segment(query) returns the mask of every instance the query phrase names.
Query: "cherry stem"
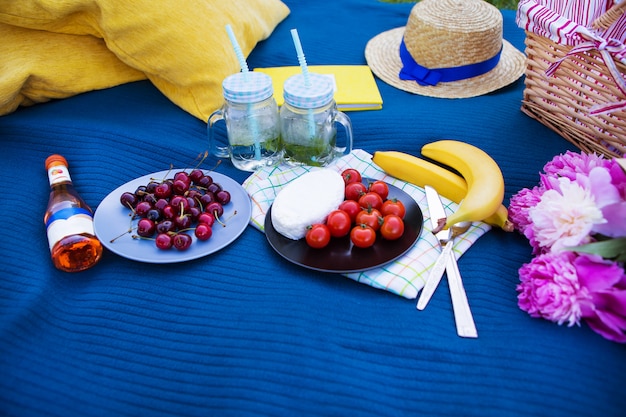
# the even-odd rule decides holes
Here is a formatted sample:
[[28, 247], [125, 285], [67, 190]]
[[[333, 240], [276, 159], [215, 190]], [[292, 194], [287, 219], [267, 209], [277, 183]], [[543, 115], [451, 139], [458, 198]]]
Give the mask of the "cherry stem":
[[213, 211], [214, 217], [218, 223], [222, 225], [222, 227], [226, 227], [226, 224], [223, 222], [221, 220], [218, 215], [217, 209]]
[[215, 171], [216, 168], [217, 170], [217, 168], [222, 162], [221, 158], [220, 160], [218, 160], [215, 166], [210, 170], [208, 171]]
[[199, 156], [195, 159], [201, 158], [199, 162], [198, 162], [194, 168], [195, 169], [199, 168], [199, 167], [205, 160], [208, 156], [208, 152], [206, 149], [202, 155], [202, 153], [198, 155]]
[[157, 240], [155, 238], [147, 237], [136, 235], [132, 235], [132, 238], [135, 240], [148, 240], [153, 241]]
[[229, 220], [236, 215], [237, 215], [237, 210], [234, 210], [233, 214], [230, 215], [227, 220]]
[[131, 218], [131, 223], [128, 229], [128, 230], [114, 238], [110, 240], [110, 243], [114, 243], [114, 241], [122, 237], [127, 234], [131, 233], [133, 229], [132, 224], [132, 220]]
[[163, 182], [166, 180], [173, 169], [173, 165], [171, 163], [169, 169], [167, 172], [166, 172], [164, 176], [160, 181]]

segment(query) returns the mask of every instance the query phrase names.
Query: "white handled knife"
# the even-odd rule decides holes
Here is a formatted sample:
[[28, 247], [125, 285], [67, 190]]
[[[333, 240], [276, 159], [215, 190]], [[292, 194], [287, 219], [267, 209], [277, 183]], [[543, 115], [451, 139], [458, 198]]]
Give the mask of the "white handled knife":
[[[428, 277], [417, 304], [417, 309], [424, 309], [441, 280], [443, 273], [447, 273], [458, 336], [474, 338], [478, 337], [476, 328], [457, 264], [456, 259], [451, 252], [454, 238], [450, 229], [438, 231], [435, 235], [444, 247]], [[446, 217], [445, 209], [436, 190], [429, 186], [425, 186], [427, 202], [429, 209], [431, 226], [435, 231], [439, 227], [441, 219]]]
[[[452, 248], [452, 243], [450, 239], [451, 231], [447, 229], [437, 232], [435, 235], [443, 248], [428, 276], [417, 303], [417, 309], [422, 310], [425, 308], [435, 291], [441, 280], [444, 272], [446, 268], [447, 260]], [[439, 228], [439, 221], [447, 217], [443, 206], [436, 190], [430, 186], [426, 185], [425, 189], [429, 213], [430, 213], [430, 221], [432, 229], [435, 230]]]

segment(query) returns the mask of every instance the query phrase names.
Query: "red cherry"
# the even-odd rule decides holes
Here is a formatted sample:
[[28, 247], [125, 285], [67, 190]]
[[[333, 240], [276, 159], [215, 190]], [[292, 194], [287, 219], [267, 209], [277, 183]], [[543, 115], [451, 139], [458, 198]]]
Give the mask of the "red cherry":
[[162, 182], [155, 188], [154, 193], [157, 198], [168, 198], [171, 196], [172, 192], [172, 187], [170, 183], [168, 182]]
[[170, 249], [172, 246], [172, 239], [170, 235], [166, 233], [159, 233], [156, 238], [155, 241], [157, 248], [164, 250]]
[[190, 247], [192, 243], [192, 239], [191, 236], [185, 233], [177, 233], [177, 234], [173, 236], [172, 241], [173, 239], [173, 246], [178, 250], [182, 251], [186, 250]]
[[213, 182], [212, 176], [206, 175], [202, 177], [197, 181], [197, 185], [204, 188], [208, 188]]
[[231, 199], [231, 195], [228, 191], [221, 189], [223, 190], [218, 191], [215, 196], [217, 201], [221, 204], [225, 205], [229, 203]]
[[193, 220], [191, 216], [192, 215], [179, 215], [181, 216], [176, 216], [173, 220], [175, 225], [176, 225], [179, 230], [186, 229], [190, 227], [191, 227]]
[[198, 223], [203, 223], [208, 225], [209, 226], [213, 226], [214, 222], [215, 222], [215, 218], [211, 213], [205, 212], [199, 215], [197, 219]]
[[204, 175], [203, 171], [199, 169], [193, 169], [189, 175], [190, 180], [194, 183], [197, 184]]
[[179, 180], [184, 182], [188, 185], [191, 184], [191, 180], [190, 175], [183, 171], [178, 171], [174, 176], [174, 181], [175, 181]]
[[154, 234], [156, 230], [156, 226], [154, 221], [151, 220], [146, 218], [143, 218], [138, 221], [137, 226], [137, 234], [142, 237], [150, 237]]
[[176, 180], [173, 182], [172, 189], [173, 187], [173, 192], [178, 195], [182, 195], [189, 190], [190, 183], [186, 182], [182, 180]]
[[194, 232], [197, 239], [201, 241], [205, 241], [212, 237], [212, 227], [205, 223], [199, 223], [196, 227]]
[[216, 217], [221, 217], [223, 214], [223, 205], [218, 202], [213, 202], [206, 206], [205, 211], [206, 212], [210, 213]]
[[135, 208], [135, 213], [139, 216], [145, 216], [147, 212], [153, 208], [152, 204], [146, 201], [141, 201], [143, 202], [139, 202]]
[[177, 209], [170, 205], [166, 205], [162, 210], [163, 217], [167, 219], [172, 219], [178, 215], [177, 210]]

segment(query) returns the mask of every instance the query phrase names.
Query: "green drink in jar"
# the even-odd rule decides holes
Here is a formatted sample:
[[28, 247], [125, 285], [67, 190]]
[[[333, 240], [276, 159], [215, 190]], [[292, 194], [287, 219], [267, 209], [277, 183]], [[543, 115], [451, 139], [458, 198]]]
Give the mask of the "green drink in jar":
[[[284, 160], [287, 164], [296, 165], [325, 166], [339, 156], [350, 153], [352, 149], [352, 129], [350, 120], [345, 114], [337, 109], [334, 99], [333, 85], [326, 75], [308, 73], [309, 80], [308, 85], [302, 73], [291, 77], [284, 83], [284, 103], [280, 111], [281, 136], [284, 149]], [[337, 147], [337, 124], [342, 125], [345, 130], [345, 146]]]

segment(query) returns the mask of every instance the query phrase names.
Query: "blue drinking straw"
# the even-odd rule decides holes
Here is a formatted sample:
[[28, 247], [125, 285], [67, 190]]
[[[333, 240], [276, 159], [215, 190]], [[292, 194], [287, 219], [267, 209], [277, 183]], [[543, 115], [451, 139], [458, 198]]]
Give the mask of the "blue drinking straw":
[[307, 65], [306, 60], [301, 43], [297, 30], [298, 29], [292, 29], [291, 32], [293, 40], [297, 54], [298, 61], [300, 65], [304, 79], [306, 88], [311, 86], [308, 68]]
[[[297, 54], [298, 61], [300, 65], [304, 81], [306, 87], [311, 87], [311, 83], [308, 69], [305, 56], [303, 50], [300, 39], [298, 34], [297, 29], [292, 29], [291, 32], [293, 40]], [[315, 138], [315, 126], [312, 109], [308, 109], [308, 116], [309, 134], [311, 138]]]
[[[241, 68], [241, 71], [245, 74], [249, 73], [249, 69], [246, 61], [240, 46], [237, 41], [231, 26], [230, 24], [226, 24], [226, 29], [230, 40], [233, 47]], [[246, 79], [247, 81], [247, 74]]]
[[[246, 61], [240, 46], [238, 43], [231, 26], [227, 23], [226, 29], [231, 43], [234, 49], [235, 53], [240, 65], [241, 70], [244, 75], [244, 80], [248, 82], [249, 76], [248, 78], [249, 69]], [[256, 160], [261, 160], [261, 152], [260, 148], [258, 128], [255, 117], [252, 114], [252, 104], [248, 103], [248, 108], [250, 115], [250, 125], [254, 141], [255, 155]]]

